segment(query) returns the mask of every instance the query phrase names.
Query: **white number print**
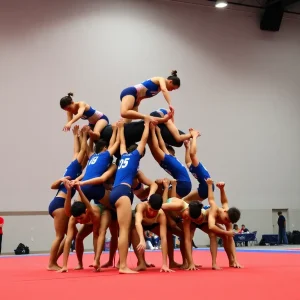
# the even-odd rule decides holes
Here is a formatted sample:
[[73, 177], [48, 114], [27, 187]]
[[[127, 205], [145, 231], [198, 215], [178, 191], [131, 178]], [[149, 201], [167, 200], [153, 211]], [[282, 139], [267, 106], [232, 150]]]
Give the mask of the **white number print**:
[[127, 167], [128, 163], [130, 159], [131, 158], [124, 158], [126, 159], [121, 159], [119, 163], [118, 169], [121, 169], [122, 167], [122, 169]]
[[93, 157], [90, 161], [89, 164], [90, 165], [92, 165], [96, 163], [98, 159], [98, 156]]

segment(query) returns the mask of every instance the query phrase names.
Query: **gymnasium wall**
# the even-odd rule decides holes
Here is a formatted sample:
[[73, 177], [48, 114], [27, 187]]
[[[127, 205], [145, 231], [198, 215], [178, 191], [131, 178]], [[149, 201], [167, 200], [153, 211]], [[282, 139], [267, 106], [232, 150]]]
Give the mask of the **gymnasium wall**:
[[[287, 208], [294, 224], [300, 228], [299, 211], [300, 129], [299, 75], [300, 69], [300, 22], [290, 15], [283, 20], [280, 32], [273, 33], [260, 31], [258, 23], [258, 11], [228, 9], [220, 10], [207, 6], [186, 5], [165, 1], [133, 1], [65, 0], [61, 1], [30, 0], [26, 1], [3, 1], [0, 12], [0, 71], [1, 127], [2, 131], [1, 154], [2, 159], [0, 211], [13, 216], [5, 217], [3, 252], [11, 252], [20, 241], [28, 243], [33, 251], [48, 250], [54, 235], [51, 218], [47, 215], [31, 216], [14, 216], [16, 211], [32, 211], [45, 212], [56, 191], [50, 191], [50, 184], [63, 174], [72, 157], [72, 133], [61, 132], [67, 117], [59, 106], [59, 99], [70, 91], [74, 91], [76, 100], [83, 100], [108, 115], [112, 122], [118, 121], [120, 103], [119, 96], [122, 89], [153, 76], [168, 76], [172, 69], [176, 69], [182, 81], [180, 90], [172, 92], [172, 101], [176, 111], [175, 120], [177, 127], [185, 131], [192, 127], [202, 132], [202, 137], [198, 139], [198, 157], [202, 160], [215, 181], [225, 181], [230, 204], [241, 208], [243, 214], [239, 224], [245, 223], [250, 230], [258, 230], [259, 234], [272, 232], [272, 208]], [[151, 178], [168, 176], [155, 162], [149, 151], [141, 163], [141, 169]], [[163, 95], [143, 101], [140, 110], [145, 113], [166, 105]], [[204, 234], [197, 232], [195, 244], [204, 245], [209, 241]], [[176, 150], [178, 158], [184, 162], [184, 148]], [[195, 189], [197, 183], [192, 178]], [[86, 247], [92, 248], [89, 241]]]

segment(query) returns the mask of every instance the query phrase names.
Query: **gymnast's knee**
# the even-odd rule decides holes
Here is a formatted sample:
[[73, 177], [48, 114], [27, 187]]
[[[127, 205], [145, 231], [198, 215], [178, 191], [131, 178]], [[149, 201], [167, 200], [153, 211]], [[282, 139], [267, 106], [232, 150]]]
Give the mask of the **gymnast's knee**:
[[218, 236], [213, 232], [209, 232], [208, 234], [210, 239], [214, 239]]

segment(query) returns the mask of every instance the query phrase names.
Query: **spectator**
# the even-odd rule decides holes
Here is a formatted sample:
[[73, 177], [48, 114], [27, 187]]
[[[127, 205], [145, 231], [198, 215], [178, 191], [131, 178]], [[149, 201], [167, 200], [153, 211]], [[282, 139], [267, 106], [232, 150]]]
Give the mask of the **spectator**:
[[3, 230], [4, 220], [1, 216], [0, 219], [0, 254], [1, 256], [2, 242]]
[[240, 229], [239, 229], [237, 224], [234, 224], [233, 227], [233, 231], [236, 233], [240, 233]]
[[[240, 231], [238, 232], [241, 234], [245, 233], [249, 233], [249, 230], [245, 227], [244, 223], [241, 227]], [[248, 241], [245, 241], [245, 246], [248, 246]]]
[[152, 250], [154, 250], [155, 249], [152, 242], [153, 238], [152, 239], [153, 233], [149, 231], [145, 231], [144, 233], [146, 244], [146, 248]]
[[249, 233], [249, 230], [245, 227], [244, 223], [241, 227], [240, 231], [238, 232], [241, 233]]
[[284, 216], [283, 216], [281, 211], [279, 211], [278, 214], [278, 223], [277, 221], [279, 229], [278, 238], [278, 243], [279, 245], [284, 244], [288, 244], [287, 236], [286, 231], [286, 220]]

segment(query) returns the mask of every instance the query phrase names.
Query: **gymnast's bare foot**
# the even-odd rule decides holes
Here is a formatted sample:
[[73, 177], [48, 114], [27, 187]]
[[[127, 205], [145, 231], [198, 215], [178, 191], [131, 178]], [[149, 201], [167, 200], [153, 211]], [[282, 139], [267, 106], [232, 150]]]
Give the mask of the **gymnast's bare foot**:
[[88, 133], [90, 137], [93, 141], [100, 139], [98, 138], [100, 138], [100, 134], [98, 133], [96, 133], [91, 130], [90, 129]]
[[68, 268], [66, 267], [62, 267], [61, 269], [56, 272], [63, 273], [68, 272]]
[[141, 263], [133, 270], [138, 271], [145, 271], [147, 269], [147, 265], [145, 263]]
[[57, 264], [49, 264], [49, 266], [47, 268], [48, 271], [57, 271], [61, 269], [61, 267]]
[[195, 135], [196, 138], [200, 136], [201, 136], [200, 132], [195, 130], [191, 128], [189, 130], [192, 137], [194, 137]]
[[229, 266], [232, 268], [245, 268], [236, 261], [234, 261], [229, 263], [231, 264]]
[[223, 268], [221, 268], [215, 264], [213, 264], [212, 267], [213, 270], [220, 270]]
[[108, 262], [102, 265], [101, 268], [108, 268], [113, 266], [113, 262], [112, 261], [108, 261]]
[[84, 269], [82, 263], [80, 263], [73, 269], [76, 270], [80, 270]]
[[180, 266], [180, 269], [184, 269], [183, 270], [188, 268], [189, 266], [187, 262], [186, 262]]
[[96, 259], [93, 264], [94, 271], [96, 272], [100, 272], [100, 261], [96, 261]]
[[127, 267], [123, 268], [120, 268], [119, 271], [120, 274], [135, 274], [139, 273], [139, 272], [132, 270]]
[[147, 268], [151, 267], [155, 267], [155, 265], [154, 264], [145, 262]]
[[177, 263], [174, 261], [169, 263], [169, 267], [170, 269], [175, 268], [180, 268], [182, 265], [178, 263]]

